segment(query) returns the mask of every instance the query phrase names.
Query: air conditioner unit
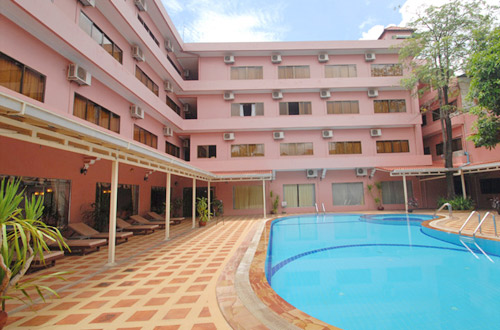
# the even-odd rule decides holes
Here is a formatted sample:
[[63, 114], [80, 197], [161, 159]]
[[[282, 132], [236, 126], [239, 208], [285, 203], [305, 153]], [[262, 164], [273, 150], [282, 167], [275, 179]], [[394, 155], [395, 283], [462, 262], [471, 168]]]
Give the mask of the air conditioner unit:
[[331, 92], [327, 90], [323, 90], [321, 91], [320, 92], [320, 98], [330, 98], [331, 96]]
[[328, 62], [329, 58], [328, 54], [324, 53], [326, 54], [319, 54], [318, 56], [318, 60], [321, 64], [322, 63]]
[[86, 6], [90, 6], [95, 7], [95, 0], [81, 0], [79, 1], [83, 4], [82, 5]]
[[223, 139], [226, 141], [230, 141], [235, 139], [235, 137], [234, 133], [224, 133], [223, 135]]
[[165, 136], [169, 136], [169, 137], [173, 136], [173, 129], [170, 127], [164, 127], [163, 130], [163, 135]]
[[273, 132], [273, 138], [276, 140], [280, 140], [284, 139], [285, 135], [284, 137], [284, 132]]
[[190, 110], [190, 105], [188, 104], [184, 104], [183, 107], [183, 111], [185, 112], [189, 112]]
[[190, 76], [190, 71], [189, 69], [185, 69], [183, 73], [184, 77], [185, 78], [189, 78]]
[[282, 62], [282, 58], [281, 55], [275, 54], [277, 55], [272, 55], [271, 58], [271, 62], [275, 64], [281, 63]]
[[316, 169], [308, 169], [307, 168], [306, 173], [307, 178], [314, 178], [318, 176], [318, 170]]
[[138, 45], [133, 45], [132, 48], [132, 57], [138, 61], [142, 62], [145, 61], [144, 55], [141, 49]]
[[272, 98], [276, 100], [282, 99], [283, 97], [283, 95], [281, 91], [276, 91], [272, 92]]
[[378, 90], [376, 89], [368, 89], [368, 97], [372, 98], [377, 97], [378, 97]]
[[224, 57], [224, 63], [228, 64], [232, 64], [236, 61], [235, 60], [234, 56], [230, 55], [228, 55]]
[[365, 53], [365, 61], [370, 62], [370, 61], [374, 61], [376, 58], [376, 57], [375, 53], [371, 52], [369, 53]]
[[233, 100], [234, 100], [234, 93], [232, 92], [225, 92], [223, 96], [224, 100], [228, 101]]
[[173, 92], [173, 86], [171, 82], [167, 80], [165, 81], [164, 82], [164, 90], [168, 92]]
[[68, 77], [67, 75], [68, 80], [77, 82], [80, 85], [91, 85], [91, 74], [89, 73], [84, 69], [78, 65], [76, 64], [70, 64], [68, 68]]
[[134, 0], [134, 2], [137, 8], [141, 11], [147, 11], [147, 7], [146, 0]]
[[368, 172], [366, 168], [355, 168], [356, 177], [357, 176], [367, 176]]
[[144, 112], [139, 106], [135, 105], [131, 105], [130, 108], [130, 113], [132, 118], [143, 119], [144, 119]]
[[183, 147], [188, 148], [190, 143], [190, 141], [186, 139], [187, 140], [182, 141], [184, 142], [182, 143]]
[[327, 138], [332, 138], [333, 136], [333, 131], [331, 130], [323, 130], [322, 133], [322, 137], [326, 139]]
[[169, 52], [174, 52], [174, 47], [172, 41], [169, 39], [165, 39], [165, 49]]
[[382, 135], [382, 133], [381, 129], [370, 129], [370, 135], [373, 137], [378, 137]]

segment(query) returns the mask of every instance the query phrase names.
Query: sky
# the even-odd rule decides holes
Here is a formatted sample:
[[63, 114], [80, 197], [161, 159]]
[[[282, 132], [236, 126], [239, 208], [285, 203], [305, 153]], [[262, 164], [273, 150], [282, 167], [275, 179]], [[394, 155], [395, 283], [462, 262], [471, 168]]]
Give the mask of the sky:
[[[431, 4], [440, 5], [451, 0], [162, 0], [167, 11], [182, 38], [186, 42], [222, 42], [267, 41], [309, 41], [377, 39], [386, 26], [403, 26], [419, 12]], [[497, 2], [492, 0], [487, 2]]]

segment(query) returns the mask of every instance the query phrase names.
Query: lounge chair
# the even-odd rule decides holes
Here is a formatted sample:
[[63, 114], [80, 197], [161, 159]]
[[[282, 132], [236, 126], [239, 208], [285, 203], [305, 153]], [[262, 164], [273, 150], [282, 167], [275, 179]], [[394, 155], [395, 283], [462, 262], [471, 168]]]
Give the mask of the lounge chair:
[[[69, 228], [78, 234], [89, 238], [104, 239], [109, 240], [109, 233], [103, 233], [99, 232], [91, 227], [82, 222], [77, 223], [72, 223], [68, 224]], [[125, 231], [121, 232], [116, 232], [116, 240], [117, 244], [122, 243], [128, 241], [129, 237], [133, 236], [133, 232], [128, 232]]]
[[152, 233], [157, 229], [159, 228], [159, 225], [154, 225], [156, 224], [150, 225], [132, 225], [124, 220], [120, 218], [116, 218], [117, 227], [129, 231], [133, 232], [135, 234], [147, 234]]
[[56, 260], [58, 260], [64, 257], [64, 251], [59, 250], [57, 251], [43, 251], [43, 257], [44, 261], [42, 263], [41, 257], [38, 255], [33, 258], [32, 262], [28, 271], [29, 272], [33, 272], [39, 270], [43, 268], [48, 268], [53, 266], [56, 264]]
[[151, 220], [153, 221], [148, 220], [145, 218], [139, 215], [133, 215], [129, 217], [133, 221], [141, 225], [158, 225], [160, 229], [164, 229], [165, 227], [165, 220], [161, 221]]
[[[83, 255], [89, 252], [93, 252], [99, 250], [101, 246], [107, 245], [107, 241], [104, 239], [70, 239], [64, 238], [65, 242], [68, 246], [72, 252], [67, 251], [65, 252], [71, 253], [79, 251]], [[47, 244], [51, 249], [60, 249], [58, 242], [48, 241]]]
[[[158, 221], [162, 221], [165, 222], [165, 217], [155, 212], [147, 212], [147, 214], [150, 218], [154, 220], [150, 222]], [[170, 224], [172, 225], [176, 225], [182, 223], [180, 222], [186, 218], [182, 217], [177, 217], [175, 218], [170, 218]]]

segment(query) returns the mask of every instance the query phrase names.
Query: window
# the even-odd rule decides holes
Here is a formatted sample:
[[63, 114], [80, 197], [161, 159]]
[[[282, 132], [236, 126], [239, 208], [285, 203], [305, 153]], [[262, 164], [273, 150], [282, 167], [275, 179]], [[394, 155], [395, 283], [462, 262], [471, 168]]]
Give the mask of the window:
[[[383, 204], [405, 204], [404, 195], [404, 187], [402, 181], [382, 181], [382, 200]], [[412, 183], [411, 181], [407, 181], [407, 185], [408, 197], [409, 199], [413, 198], [413, 194]]]
[[30, 68], [19, 62], [0, 52], [0, 85], [41, 102], [44, 102], [44, 94], [46, 77], [40, 73]]
[[157, 136], [146, 130], [136, 125], [134, 125], [134, 140], [147, 145], [154, 148], [157, 148]]
[[437, 121], [440, 120], [440, 109], [438, 109], [433, 111], [432, 112], [432, 119], [433, 121]]
[[377, 149], [377, 153], [396, 153], [409, 152], [409, 144], [408, 140], [392, 140], [390, 141], [377, 141], [376, 144]]
[[357, 77], [357, 72], [356, 65], [352, 64], [354, 65], [325, 65], [325, 78], [338, 78]]
[[426, 126], [427, 124], [427, 116], [425, 112], [423, 115], [422, 113], [422, 126]]
[[80, 95], [75, 93], [74, 104], [74, 115], [78, 117], [93, 123], [107, 129], [117, 133], [121, 132], [120, 131], [120, 117], [112, 112], [102, 107], [90, 100]]
[[166, 153], [175, 157], [180, 158], [180, 148], [172, 143], [166, 142], [166, 147], [165, 151]]
[[263, 67], [261, 66], [243, 66], [241, 67], [231, 67], [231, 80], [257, 79], [263, 79]]
[[168, 96], [166, 98], [166, 104], [176, 113], [180, 116], [181, 112], [180, 106], [176, 104], [175, 101]]
[[480, 179], [480, 188], [481, 194], [500, 194], [500, 178], [490, 178], [486, 179]]
[[312, 110], [311, 102], [280, 102], [280, 115], [304, 115], [311, 114]]
[[174, 68], [178, 74], [182, 76], [181, 70], [179, 69], [177, 65], [169, 55], [167, 53], [167, 58], [168, 60]]
[[405, 100], [375, 100], [374, 103], [374, 112], [377, 113], [389, 113], [402, 112], [406, 112], [406, 104]]
[[280, 156], [294, 156], [313, 155], [313, 144], [314, 143], [311, 142], [307, 143], [281, 143], [280, 146]]
[[[118, 184], [117, 195], [117, 217], [127, 220], [130, 215], [138, 214], [139, 204], [139, 185], [122, 184]], [[99, 231], [104, 231], [109, 229], [109, 217], [107, 216], [109, 213], [110, 202], [111, 184], [98, 182], [96, 185], [96, 201], [95, 212], [98, 214], [107, 215], [101, 218], [102, 220], [95, 224], [95, 229]]]
[[232, 103], [231, 106], [231, 116], [237, 117], [256, 116], [263, 116], [264, 114], [264, 104], [262, 103]]
[[[462, 150], [462, 142], [461, 138], [454, 138], [456, 139], [452, 139], [452, 152]], [[442, 155], [444, 152], [444, 146], [442, 141], [441, 143], [437, 144], [436, 145], [436, 155]]]
[[314, 184], [284, 184], [283, 187], [283, 201], [286, 201], [288, 207], [309, 207], [314, 206], [315, 202], [315, 193]]
[[402, 76], [403, 74], [402, 64], [372, 64], [371, 67], [371, 76], [373, 77], [388, 76]]
[[143, 25], [147, 32], [157, 45], [158, 46], [160, 45], [158, 40], [154, 35], [147, 25], [141, 17], [142, 16], [138, 15], [138, 19], [142, 25]]
[[151, 186], [150, 210], [159, 214], [163, 214], [165, 211], [166, 191], [166, 187], [155, 186]]
[[241, 144], [237, 145], [231, 145], [231, 157], [260, 157], [264, 156], [264, 144]]
[[159, 90], [158, 86], [137, 66], [136, 67], [136, 78], [138, 79], [149, 89], [156, 95], [158, 96], [159, 94]]
[[359, 101], [327, 101], [327, 113], [330, 114], [358, 114], [359, 112]]
[[354, 205], [364, 205], [364, 191], [362, 182], [355, 182], [353, 183], [332, 183], [333, 206]]
[[430, 147], [424, 147], [424, 155], [431, 155]]
[[100, 28], [87, 16], [81, 11], [80, 13], [79, 26], [100, 45], [112, 56], [120, 63], [122, 63], [123, 53], [121, 49], [108, 37], [104, 34]]
[[329, 142], [329, 153], [330, 155], [337, 154], [362, 154], [361, 143], [360, 141], [347, 141], [345, 142]]
[[281, 79], [297, 79], [310, 78], [310, 70], [309, 66], [279, 66], [278, 69], [278, 78]]
[[216, 145], [199, 145], [197, 148], [197, 152], [198, 158], [216, 158]]
[[436, 155], [438, 155], [438, 156], [443, 154], [444, 152], [443, 146], [444, 148], [444, 146], [442, 142], [438, 144], [436, 144]]
[[243, 186], [233, 186], [233, 209], [256, 209], [263, 208], [263, 190], [261, 185], [255, 186]]

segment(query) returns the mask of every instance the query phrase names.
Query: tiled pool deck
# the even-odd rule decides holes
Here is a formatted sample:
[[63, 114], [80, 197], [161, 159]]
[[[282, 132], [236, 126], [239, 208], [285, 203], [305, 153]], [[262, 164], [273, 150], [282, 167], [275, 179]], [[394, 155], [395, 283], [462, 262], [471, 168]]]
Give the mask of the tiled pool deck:
[[[214, 223], [206, 228], [192, 230], [188, 220], [180, 225], [171, 227], [172, 240], [164, 241], [164, 230], [145, 236], [134, 236], [129, 242], [117, 246], [117, 266], [106, 267], [107, 249], [84, 256], [70, 256], [58, 261], [56, 266], [29, 276], [36, 276], [57, 271], [71, 271], [64, 282], [58, 279], [46, 280], [46, 284], [60, 292], [60, 298], [35, 303], [32, 308], [25, 308], [15, 300], [8, 301], [9, 319], [7, 329], [97, 329], [148, 330], [186, 329], [301, 329], [336, 329], [301, 312], [285, 302], [270, 289], [265, 280], [263, 268], [269, 225], [260, 216], [226, 217], [224, 222]], [[453, 212], [453, 219], [440, 221], [439, 228], [456, 232], [470, 212]], [[492, 221], [488, 220], [483, 231], [488, 234], [493, 232]], [[428, 214], [433, 211], [419, 211]]]

